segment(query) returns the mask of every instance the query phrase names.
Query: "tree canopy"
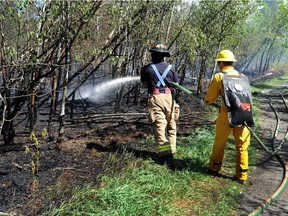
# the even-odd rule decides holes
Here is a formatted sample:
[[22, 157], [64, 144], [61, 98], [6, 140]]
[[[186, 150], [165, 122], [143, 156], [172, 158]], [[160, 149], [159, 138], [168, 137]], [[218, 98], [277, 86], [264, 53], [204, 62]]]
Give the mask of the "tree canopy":
[[[139, 76], [140, 68], [149, 61], [148, 48], [153, 41], [160, 40], [166, 43], [173, 55], [169, 60], [175, 64], [181, 80], [196, 78], [198, 94], [203, 91], [205, 79], [210, 79], [215, 70], [214, 60], [219, 50], [224, 49], [230, 49], [237, 57], [238, 62], [236, 67], [245, 72], [258, 75], [264, 74], [269, 68], [272, 63], [284, 61], [287, 57], [287, 33], [288, 7], [285, 1], [266, 1], [243, 0], [193, 1], [189, 3], [180, 0], [162, 1], [122, 1], [117, 0], [105, 1], [26, 0], [11, 1], [5, 0], [0, 2], [0, 22], [1, 34], [0, 39], [1, 71], [0, 80], [2, 85], [0, 94], [2, 119], [0, 129], [5, 143], [12, 143], [15, 133], [15, 126], [21, 121], [28, 121], [32, 133], [37, 117], [37, 110], [48, 103], [50, 107], [48, 130], [51, 126], [52, 119], [56, 116], [61, 116], [59, 135], [64, 133], [65, 119], [65, 105], [68, 99], [73, 99], [81, 86], [85, 84], [98, 83], [108, 79], [130, 76]], [[134, 90], [136, 102], [139, 88]], [[117, 100], [121, 100], [124, 94], [119, 94]], [[24, 113], [28, 113], [24, 118], [19, 116]]]

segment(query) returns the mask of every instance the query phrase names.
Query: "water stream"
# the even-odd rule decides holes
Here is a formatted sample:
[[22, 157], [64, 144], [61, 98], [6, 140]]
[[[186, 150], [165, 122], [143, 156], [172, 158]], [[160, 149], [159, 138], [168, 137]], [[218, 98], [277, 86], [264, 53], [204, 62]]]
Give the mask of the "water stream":
[[127, 85], [132, 82], [134, 82], [132, 83], [139, 81], [140, 83], [140, 76], [135, 76], [131, 77], [127, 77], [119, 78], [99, 83], [99, 84], [92, 86], [94, 85], [88, 85], [80, 88], [79, 91], [76, 96], [76, 99], [84, 98], [88, 98], [88, 99], [96, 102], [100, 102], [105, 99], [114, 98], [117, 90], [123, 85]]

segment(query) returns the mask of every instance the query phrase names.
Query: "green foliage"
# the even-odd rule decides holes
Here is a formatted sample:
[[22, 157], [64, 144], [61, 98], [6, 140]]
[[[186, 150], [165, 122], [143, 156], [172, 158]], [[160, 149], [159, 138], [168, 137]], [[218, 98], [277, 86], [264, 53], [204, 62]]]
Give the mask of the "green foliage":
[[287, 55], [287, 51], [286, 47], [287, 41], [287, 20], [287, 4], [283, 1], [263, 1], [257, 9], [258, 12], [253, 15], [247, 20], [245, 29], [246, 29], [248, 33], [245, 37], [240, 46], [241, 54], [243, 65], [247, 63], [246, 67], [257, 71], [257, 75], [262, 75], [269, 70], [269, 66], [276, 62], [285, 62], [285, 58]]
[[25, 145], [25, 150], [26, 154], [31, 154], [32, 157], [31, 162], [31, 167], [32, 177], [33, 179], [31, 185], [31, 189], [32, 191], [36, 190], [38, 186], [38, 182], [37, 178], [39, 169], [39, 161], [41, 157], [41, 153], [39, 149], [40, 145], [39, 146], [39, 142], [33, 130], [30, 135], [30, 139], [33, 143], [33, 147], [31, 148], [30, 149], [28, 145]]
[[144, 139], [139, 142], [145, 144], [150, 145], [156, 145], [156, 141], [154, 137], [155, 136], [153, 136], [149, 135], [151, 136], [146, 136], [145, 139]]
[[17, 50], [13, 47], [7, 47], [5, 51], [5, 55], [10, 58], [12, 58], [16, 57], [17, 53]]
[[43, 127], [42, 132], [41, 134], [43, 139], [46, 139], [48, 136], [48, 132], [46, 128], [44, 128]]

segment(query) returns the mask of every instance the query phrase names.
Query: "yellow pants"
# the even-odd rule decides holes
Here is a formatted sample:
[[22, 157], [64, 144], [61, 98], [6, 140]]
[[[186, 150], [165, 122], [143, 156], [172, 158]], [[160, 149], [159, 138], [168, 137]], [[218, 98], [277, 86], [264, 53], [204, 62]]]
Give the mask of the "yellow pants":
[[154, 94], [149, 97], [148, 103], [149, 117], [150, 121], [153, 125], [154, 133], [156, 141], [158, 145], [158, 154], [161, 156], [172, 154], [176, 153], [176, 132], [177, 134], [176, 125], [176, 121], [179, 116], [175, 116], [175, 107], [178, 106], [173, 100], [172, 95], [164, 93], [162, 94]]
[[248, 147], [250, 144], [250, 131], [246, 127], [234, 128], [229, 128], [228, 117], [227, 112], [220, 111], [216, 123], [216, 134], [212, 151], [209, 164], [209, 168], [213, 171], [220, 171], [224, 154], [224, 150], [228, 139], [231, 133], [233, 133], [235, 143], [236, 155], [236, 177], [241, 180], [247, 180], [248, 176]]

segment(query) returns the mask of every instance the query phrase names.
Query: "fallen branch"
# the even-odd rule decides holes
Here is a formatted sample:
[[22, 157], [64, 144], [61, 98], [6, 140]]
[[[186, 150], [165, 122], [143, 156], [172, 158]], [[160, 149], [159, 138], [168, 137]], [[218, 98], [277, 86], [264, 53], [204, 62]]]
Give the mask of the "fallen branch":
[[[20, 170], [26, 170], [24, 171], [28, 170], [24, 167], [14, 162], [11, 163], [17, 167], [15, 168], [18, 168]], [[0, 215], [1, 215], [1, 214], [0, 213]]]
[[139, 121], [139, 118], [146, 117], [147, 114], [145, 113], [117, 113], [115, 114], [98, 114], [90, 116], [85, 116], [71, 119], [67, 119], [66, 122], [70, 122], [77, 123], [85, 121], [86, 122], [100, 123], [111, 122], [111, 120], [117, 121], [121, 121], [122, 122], [129, 119], [134, 118], [136, 117]]
[[90, 116], [85, 116], [76, 118], [79, 119], [88, 119], [92, 118], [105, 117], [114, 117], [129, 116], [137, 116], [141, 115], [143, 116], [145, 115], [146, 117], [147, 113], [114, 113], [112, 114], [97, 114]]
[[12, 213], [8, 213], [0, 212], [0, 216], [13, 216], [17, 214]]

